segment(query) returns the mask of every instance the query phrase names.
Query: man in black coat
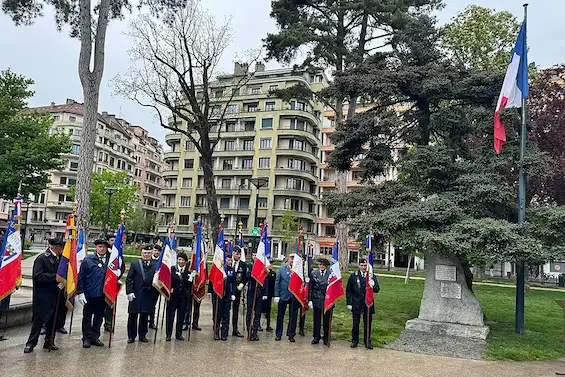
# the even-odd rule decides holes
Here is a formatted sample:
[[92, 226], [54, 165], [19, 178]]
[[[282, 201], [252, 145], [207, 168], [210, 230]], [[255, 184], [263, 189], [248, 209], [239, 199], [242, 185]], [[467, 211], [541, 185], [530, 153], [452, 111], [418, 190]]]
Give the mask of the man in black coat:
[[149, 246], [142, 251], [142, 258], [131, 263], [128, 275], [126, 279], [126, 292], [129, 303], [128, 308], [128, 343], [133, 343], [138, 335], [141, 342], [148, 342], [147, 338], [149, 315], [155, 310], [155, 301], [158, 296], [158, 291], [153, 287], [152, 282], [156, 268], [156, 264], [151, 258], [152, 250]]
[[[3, 313], [8, 311], [10, 303], [11, 294], [0, 300], [0, 321], [1, 321], [3, 314]], [[5, 334], [0, 334], [0, 341], [8, 340], [9, 339], [3, 335]]]
[[258, 341], [259, 339], [257, 333], [259, 329], [262, 305], [262, 298], [268, 288], [267, 286], [267, 279], [265, 279], [265, 283], [262, 287], [251, 275], [254, 261], [256, 257], [256, 253], [253, 253], [253, 263], [247, 265], [247, 279], [249, 284], [247, 296], [247, 308], [246, 323], [250, 341]]
[[167, 306], [166, 317], [166, 341], [170, 341], [172, 336], [174, 318], [176, 313], [176, 327], [175, 338], [178, 340], [185, 340], [182, 335], [183, 327], [183, 323], [188, 306], [188, 301], [191, 294], [188, 286], [192, 287], [191, 283], [189, 282], [190, 274], [187, 264], [188, 256], [184, 253], [179, 253], [177, 256], [177, 265], [171, 267], [171, 295]]
[[[275, 283], [277, 274], [271, 268], [268, 274], [265, 279], [261, 307], [261, 313], [265, 315], [266, 321], [266, 331], [271, 332], [274, 330], [271, 326], [271, 319], [272, 301], [275, 295]], [[263, 331], [262, 327], [260, 326], [258, 331]]]
[[235, 299], [233, 303], [232, 326], [232, 336], [243, 337], [243, 336], [238, 330], [239, 311], [240, 305], [242, 301], [242, 294], [244, 287], [247, 283], [247, 267], [246, 263], [240, 260], [241, 256], [241, 250], [235, 246], [233, 256], [233, 267], [235, 279]]
[[235, 280], [234, 271], [232, 267], [233, 260], [231, 255], [227, 254], [226, 257], [226, 267], [225, 265], [226, 278], [224, 281], [224, 288], [222, 297], [218, 298], [216, 293], [212, 288], [212, 301], [215, 311], [216, 300], [218, 305], [214, 339], [219, 340], [226, 341], [229, 331], [230, 303], [235, 300]]
[[[328, 344], [329, 327], [329, 320], [330, 312], [324, 313], [324, 305], [329, 273], [328, 268], [330, 264], [328, 260], [324, 258], [320, 258], [318, 261], [320, 269], [311, 271], [309, 286], [309, 306], [313, 311], [313, 339], [311, 344], [318, 344], [321, 338], [325, 346]], [[322, 319], [323, 317], [323, 336], [321, 336]]]
[[[349, 276], [346, 291], [346, 296], [347, 308], [352, 311], [353, 319], [351, 348], [357, 347], [359, 340], [359, 327], [361, 314], [363, 316], [364, 330], [364, 344], [367, 349], [372, 349], [371, 336], [372, 317], [375, 312], [374, 303], [368, 308], [365, 301], [366, 287], [367, 263], [366, 259], [360, 259], [359, 264], [359, 270]], [[380, 289], [376, 276], [372, 275], [368, 284], [374, 293], [378, 293]]]
[[64, 241], [60, 238], [53, 238], [49, 240], [49, 247], [46, 252], [38, 256], [34, 262], [33, 269], [32, 325], [30, 335], [24, 349], [24, 353], [31, 353], [38, 342], [42, 327], [45, 323], [47, 331], [43, 348], [53, 350], [58, 350], [54, 343], [54, 339], [50, 339], [54, 321], [56, 321], [55, 315], [57, 303], [65, 302], [61, 291], [64, 287], [62, 284], [57, 282], [56, 277], [61, 255], [64, 249]]
[[200, 307], [202, 298], [206, 295], [206, 284], [202, 284], [202, 286], [198, 288], [195, 286], [196, 272], [190, 260], [187, 265], [189, 270], [191, 273], [189, 279], [189, 284], [187, 288], [189, 293], [187, 312], [185, 316], [184, 325], [183, 330], [187, 330], [190, 325], [194, 331], [201, 331], [201, 328], [199, 327]]
[[[151, 258], [154, 263], [157, 263], [160, 257], [161, 251], [162, 251], [162, 247], [160, 245], [156, 244], [153, 247], [152, 252], [152, 256]], [[153, 311], [154, 312], [150, 313], [149, 320], [149, 328], [152, 329], [157, 329], [155, 322], [155, 317], [156, 307], [158, 299], [158, 295], [155, 299]]]

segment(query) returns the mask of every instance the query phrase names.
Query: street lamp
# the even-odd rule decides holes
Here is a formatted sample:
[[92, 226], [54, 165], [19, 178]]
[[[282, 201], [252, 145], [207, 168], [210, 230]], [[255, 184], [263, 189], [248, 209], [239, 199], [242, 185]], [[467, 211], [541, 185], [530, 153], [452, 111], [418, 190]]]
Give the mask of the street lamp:
[[[239, 221], [239, 217], [240, 201], [241, 197], [240, 196], [240, 192], [242, 188], [246, 187], [245, 183], [242, 183], [238, 185], [238, 194], [237, 198], [236, 215], [236, 223], [240, 222]], [[237, 234], [237, 230], [235, 231], [234, 232], [234, 238], [236, 238]]]
[[104, 237], [106, 237], [108, 233], [110, 216], [111, 202], [112, 195], [118, 191], [118, 189], [117, 188], [107, 187], [108, 188], [104, 188], [104, 192], [108, 195], [108, 201], [106, 215], [106, 224], [104, 232]]
[[[268, 178], [256, 177], [257, 178], [253, 178], [249, 179], [249, 182], [253, 184], [255, 186], [256, 190], [255, 212], [254, 222], [254, 226], [256, 229], [259, 225], [258, 220], [258, 208], [259, 191], [260, 189], [268, 184]], [[257, 247], [257, 236], [253, 236], [254, 251]]]

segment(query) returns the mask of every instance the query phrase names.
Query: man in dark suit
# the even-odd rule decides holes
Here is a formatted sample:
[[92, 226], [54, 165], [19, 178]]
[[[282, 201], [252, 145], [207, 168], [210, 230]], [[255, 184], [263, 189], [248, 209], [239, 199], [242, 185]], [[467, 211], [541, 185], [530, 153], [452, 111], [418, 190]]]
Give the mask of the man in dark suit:
[[[149, 328], [152, 329], [157, 329], [155, 322], [155, 317], [156, 307], [158, 299], [158, 294], [155, 298], [154, 306], [153, 310], [150, 314], [149, 319]], [[151, 256], [152, 261], [156, 264], [159, 260], [162, 249], [162, 248], [159, 244], [155, 244], [153, 247], [152, 252], [152, 258]]]
[[[276, 273], [272, 269], [272, 265], [267, 275], [264, 282], [264, 287], [261, 306], [261, 313], [265, 315], [266, 321], [266, 331], [271, 332], [274, 330], [271, 326], [271, 319], [272, 301], [275, 295], [275, 287]], [[263, 331], [262, 327], [260, 326], [258, 331]]]
[[237, 246], [234, 248], [233, 259], [233, 268], [234, 272], [236, 289], [235, 290], [235, 300], [233, 303], [232, 328], [232, 336], [243, 337], [243, 336], [238, 330], [239, 308], [242, 301], [242, 294], [244, 287], [247, 283], [247, 267], [246, 263], [240, 260], [241, 256], [241, 250]]
[[190, 274], [186, 264], [188, 259], [187, 255], [184, 253], [179, 253], [177, 256], [177, 265], [171, 267], [171, 295], [167, 306], [166, 317], [166, 341], [170, 341], [172, 336], [173, 327], [173, 323], [176, 313], [176, 327], [175, 338], [178, 340], [185, 340], [182, 335], [183, 327], [183, 323], [188, 305], [188, 300], [191, 293], [189, 290], [189, 285]]
[[[328, 344], [329, 325], [329, 318], [330, 312], [324, 313], [324, 304], [326, 291], [328, 283], [328, 279], [329, 273], [328, 268], [330, 264], [328, 260], [324, 258], [320, 258], [318, 261], [319, 265], [319, 270], [313, 270], [310, 277], [309, 296], [310, 300], [308, 304], [313, 311], [313, 339], [311, 344], [318, 344], [321, 338], [325, 346]], [[323, 317], [323, 336], [321, 336], [322, 319]]]
[[[346, 291], [346, 296], [347, 308], [351, 311], [353, 316], [352, 339], [351, 348], [357, 347], [359, 340], [359, 327], [361, 314], [363, 316], [364, 330], [364, 344], [366, 348], [373, 349], [371, 339], [371, 335], [372, 317], [375, 312], [374, 303], [368, 309], [365, 300], [367, 268], [368, 268], [366, 259], [360, 259], [359, 264], [359, 270], [349, 276]], [[380, 289], [376, 276], [373, 274], [369, 279], [369, 285], [374, 293], [378, 293]]]
[[192, 330], [201, 331], [201, 327], [199, 327], [200, 307], [202, 298], [206, 295], [206, 284], [201, 284], [201, 286], [197, 287], [194, 280], [197, 279], [196, 275], [196, 271], [194, 271], [194, 266], [192, 266], [192, 260], [187, 263], [189, 271], [191, 271], [189, 279], [189, 283], [188, 288], [189, 294], [187, 310], [185, 317], [183, 330], [188, 330], [188, 327], [191, 326]]
[[232, 266], [232, 256], [228, 254], [226, 257], [226, 267], [225, 265], [226, 278], [224, 281], [224, 290], [221, 298], [217, 298], [216, 292], [212, 290], [212, 301], [214, 308], [217, 301], [218, 305], [216, 331], [214, 339], [217, 340], [227, 341], [228, 331], [229, 333], [230, 307], [231, 302], [235, 300], [235, 278]]
[[298, 314], [298, 310], [300, 305], [295, 297], [289, 290], [289, 286], [292, 266], [294, 260], [294, 256], [292, 253], [288, 258], [286, 265], [281, 266], [277, 274], [274, 287], [275, 295], [274, 300], [277, 305], [278, 303], [277, 311], [276, 334], [275, 341], [280, 341], [282, 336], [284, 319], [286, 312], [286, 308], [289, 307], [289, 325], [286, 334], [290, 342], [295, 342], [296, 327]]
[[126, 292], [129, 303], [128, 308], [128, 343], [133, 343], [138, 335], [141, 342], [148, 342], [147, 337], [149, 316], [155, 309], [155, 301], [158, 296], [158, 291], [153, 287], [152, 282], [156, 267], [156, 263], [151, 259], [152, 251], [152, 247], [146, 247], [142, 252], [142, 258], [131, 263], [129, 272], [126, 281]]
[[108, 251], [109, 243], [105, 240], [99, 239], [94, 242], [96, 246], [96, 252], [87, 256], [82, 263], [78, 277], [77, 292], [77, 301], [83, 305], [82, 334], [83, 348], [90, 348], [92, 345], [100, 347], [105, 346], [100, 340], [100, 329], [103, 321], [106, 304], [104, 293], [104, 283], [109, 257]]
[[263, 296], [267, 288], [267, 279], [265, 279], [265, 286], [261, 286], [251, 275], [251, 274], [256, 256], [253, 252], [253, 263], [247, 265], [247, 279], [249, 283], [247, 298], [247, 303], [246, 324], [250, 342], [251, 341], [260, 341], [257, 334], [260, 324], [260, 319], [262, 308]]
[[62, 283], [57, 283], [56, 277], [61, 255], [64, 249], [64, 241], [60, 238], [53, 238], [49, 240], [49, 247], [46, 252], [38, 256], [34, 262], [32, 275], [33, 275], [32, 323], [30, 335], [24, 349], [24, 353], [31, 353], [38, 342], [42, 327], [46, 325], [46, 334], [43, 348], [53, 350], [58, 349], [51, 338], [53, 325], [56, 320], [55, 315], [57, 303], [64, 305], [64, 297], [61, 291], [64, 287]]

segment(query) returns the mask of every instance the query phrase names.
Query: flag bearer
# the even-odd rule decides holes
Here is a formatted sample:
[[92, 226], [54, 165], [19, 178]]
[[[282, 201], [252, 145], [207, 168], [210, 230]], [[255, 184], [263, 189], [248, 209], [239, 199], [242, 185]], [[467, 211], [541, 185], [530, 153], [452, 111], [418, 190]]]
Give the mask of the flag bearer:
[[[320, 258], [318, 261], [320, 269], [312, 271], [310, 278], [309, 298], [310, 300], [308, 304], [313, 311], [313, 339], [311, 344], [319, 344], [320, 339], [323, 339], [324, 346], [328, 344], [329, 322], [329, 312], [324, 313], [324, 304], [329, 275], [328, 268], [330, 264], [328, 260], [324, 258]], [[323, 337], [321, 334], [322, 323], [323, 325]]]
[[289, 325], [286, 334], [290, 342], [295, 342], [296, 327], [298, 314], [299, 304], [297, 300], [289, 290], [289, 286], [292, 266], [294, 259], [294, 254], [292, 254], [288, 257], [286, 265], [281, 266], [276, 277], [274, 288], [274, 302], [278, 305], [277, 310], [276, 335], [275, 341], [280, 341], [282, 336], [284, 319], [287, 307], [289, 307]]
[[[218, 306], [216, 332], [214, 339], [218, 340], [220, 339], [226, 342], [229, 330], [230, 310], [230, 305], [235, 299], [235, 278], [232, 266], [233, 261], [231, 255], [227, 254], [226, 257], [226, 267], [225, 265], [226, 279], [224, 285], [224, 289], [223, 296], [218, 300], [219, 308]], [[216, 294], [212, 289], [212, 302], [216, 303]]]
[[191, 296], [191, 290], [192, 286], [189, 281], [190, 277], [190, 273], [187, 266], [188, 256], [184, 253], [179, 253], [177, 257], [177, 265], [171, 267], [171, 296], [167, 306], [166, 319], [166, 341], [170, 341], [172, 336], [174, 318], [176, 313], [176, 327], [175, 338], [178, 340], [184, 340], [182, 333], [183, 327], [183, 323], [188, 305], [189, 296]]
[[[152, 262], [156, 264], [158, 262], [162, 249], [161, 245], [157, 244], [156, 243], [153, 247], [152, 252], [152, 258], [151, 256]], [[155, 317], [156, 307], [158, 299], [158, 294], [155, 298], [155, 300], [153, 308], [153, 312], [150, 314], [149, 319], [149, 328], [152, 329], [157, 329], [155, 323]]]
[[[247, 266], [247, 277], [249, 284], [247, 296], [247, 311], [246, 320], [247, 330], [249, 334], [249, 340], [254, 341], [258, 341], [259, 339], [257, 333], [259, 329], [262, 303], [263, 292], [268, 287], [263, 287], [257, 283], [257, 282], [251, 275], [256, 257], [256, 253], [253, 253], [253, 262]], [[265, 279], [265, 285], [267, 280]]]
[[247, 282], [247, 266], [245, 262], [241, 261], [241, 249], [236, 247], [233, 254], [233, 266], [235, 278], [235, 283], [236, 287], [235, 294], [235, 300], [233, 303], [232, 328], [232, 336], [243, 337], [243, 335], [238, 331], [239, 309], [242, 299], [242, 293], [245, 286]]

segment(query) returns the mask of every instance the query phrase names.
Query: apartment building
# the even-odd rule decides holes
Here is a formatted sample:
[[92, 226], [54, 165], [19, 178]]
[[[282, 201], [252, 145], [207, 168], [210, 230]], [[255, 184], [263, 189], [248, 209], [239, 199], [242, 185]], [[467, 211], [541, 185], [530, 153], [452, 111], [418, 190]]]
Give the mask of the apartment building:
[[[215, 102], [214, 113], [220, 113], [227, 105], [225, 123], [214, 126], [212, 136], [217, 138], [217, 127], [221, 127], [221, 139], [216, 146], [214, 157], [214, 173], [220, 213], [225, 215], [226, 238], [234, 237], [239, 222], [243, 223], [243, 232], [247, 243], [251, 240], [251, 231], [255, 221], [254, 210], [258, 206], [258, 221], [267, 220], [271, 227], [273, 256], [281, 253], [281, 241], [272, 226], [277, 219], [284, 215], [286, 209], [292, 210], [298, 218], [308, 241], [316, 243], [316, 223], [319, 192], [319, 156], [323, 107], [321, 102], [292, 100], [287, 102], [269, 95], [271, 90], [288, 88], [301, 82], [316, 91], [327, 85], [327, 79], [322, 71], [314, 73], [289, 69], [266, 70], [263, 64], [257, 64], [254, 73], [246, 85], [238, 89], [231, 87], [234, 75], [247, 68], [236, 63], [233, 74], [219, 77], [210, 95]], [[206, 223], [207, 205], [199, 154], [194, 145], [183, 135], [169, 132], [164, 139], [170, 148], [164, 155], [169, 169], [163, 173], [164, 180], [161, 234], [165, 233], [167, 226], [175, 224], [180, 246], [191, 244], [194, 219], [202, 216], [207, 232], [214, 225]], [[266, 181], [261, 188], [257, 189], [250, 178], [261, 178]], [[234, 98], [228, 106], [226, 100], [233, 89]]]
[[[65, 103], [29, 109], [51, 115], [54, 121], [49, 133], [64, 133], [70, 135], [72, 142], [72, 150], [67, 154], [61, 156], [64, 161], [63, 170], [51, 172], [51, 182], [46, 190], [36, 198], [32, 200], [25, 200], [23, 208], [25, 218], [27, 214], [27, 238], [39, 243], [49, 237], [63, 236], [67, 215], [72, 212], [74, 203], [69, 194], [71, 186], [76, 184], [79, 157], [83, 123], [83, 104], [68, 98]], [[138, 169], [146, 171], [145, 160], [141, 158], [140, 154], [145, 153], [148, 141], [153, 142], [142, 128], [131, 126], [126, 120], [104, 112], [98, 116], [97, 133], [95, 145], [95, 159], [93, 171], [100, 173], [105, 170], [111, 172], [126, 171], [133, 180]], [[151, 200], [149, 208], [145, 208], [156, 213], [160, 204], [159, 192], [145, 195], [144, 188], [139, 191], [143, 200]], [[154, 171], [156, 182], [161, 183], [160, 172]], [[151, 146], [150, 150], [161, 154], [161, 148]], [[145, 134], [141, 133], [139, 129], [143, 130]], [[154, 157], [158, 162], [159, 157]]]

